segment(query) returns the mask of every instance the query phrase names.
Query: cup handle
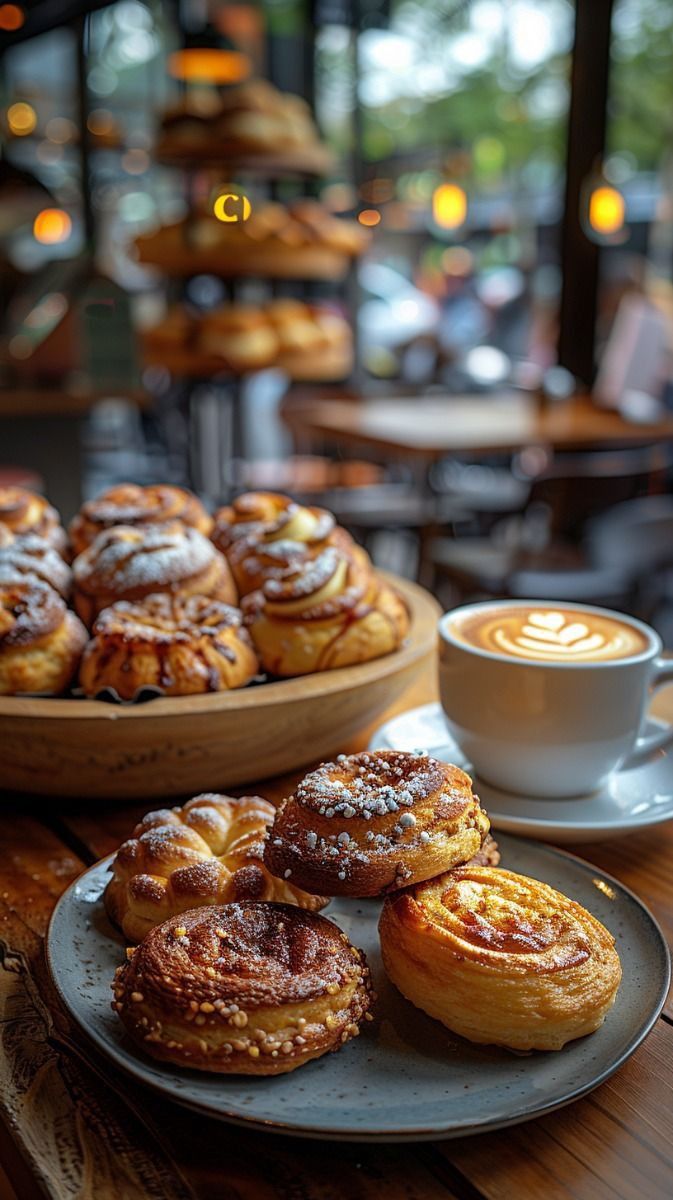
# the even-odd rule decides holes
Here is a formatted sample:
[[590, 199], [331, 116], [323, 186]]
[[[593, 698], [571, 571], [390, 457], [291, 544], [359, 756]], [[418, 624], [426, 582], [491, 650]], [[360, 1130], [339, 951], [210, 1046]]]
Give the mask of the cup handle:
[[[628, 769], [640, 765], [658, 751], [665, 749], [673, 742], [673, 725], [667, 723], [665, 728], [648, 735], [639, 734], [632, 752], [622, 764], [620, 769]], [[668, 683], [673, 682], [673, 659], [666, 659], [659, 657], [654, 660], [652, 677], [650, 683], [650, 687], [653, 692]]]

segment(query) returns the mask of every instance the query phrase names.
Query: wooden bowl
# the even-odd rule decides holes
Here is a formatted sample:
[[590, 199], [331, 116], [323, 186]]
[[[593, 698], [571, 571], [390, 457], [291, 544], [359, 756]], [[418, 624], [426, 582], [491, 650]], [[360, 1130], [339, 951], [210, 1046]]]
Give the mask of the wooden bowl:
[[367, 663], [235, 691], [178, 698], [160, 698], [143, 704], [124, 706], [92, 700], [0, 697], [0, 786], [14, 791], [94, 798], [156, 798], [219, 790], [294, 770], [311, 761], [333, 755], [384, 712], [423, 669], [432, 669], [439, 607], [427, 592], [406, 580], [392, 578], [411, 613], [411, 632], [405, 647], [390, 655]]

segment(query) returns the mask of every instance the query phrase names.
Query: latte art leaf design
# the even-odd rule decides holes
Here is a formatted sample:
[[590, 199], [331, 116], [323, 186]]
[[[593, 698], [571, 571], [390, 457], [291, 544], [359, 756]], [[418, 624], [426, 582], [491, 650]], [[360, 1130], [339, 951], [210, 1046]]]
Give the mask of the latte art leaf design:
[[532, 612], [523, 626], [521, 634], [515, 639], [519, 646], [531, 650], [542, 649], [548, 653], [555, 653], [561, 656], [598, 651], [606, 644], [606, 638], [598, 632], [592, 633], [585, 623], [577, 621], [568, 624], [563, 614], [559, 612]]

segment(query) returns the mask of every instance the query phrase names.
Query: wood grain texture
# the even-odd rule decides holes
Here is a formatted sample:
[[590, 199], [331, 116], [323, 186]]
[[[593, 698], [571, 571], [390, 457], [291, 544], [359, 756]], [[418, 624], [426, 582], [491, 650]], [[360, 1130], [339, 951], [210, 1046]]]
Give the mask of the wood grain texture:
[[392, 580], [410, 608], [411, 628], [408, 640], [400, 650], [371, 662], [230, 692], [175, 698], [160, 698], [145, 704], [123, 706], [88, 700], [0, 697], [0, 758], [3, 764], [3, 786], [19, 791], [104, 798], [163, 797], [223, 789], [292, 770], [305, 762], [334, 754], [384, 712], [394, 698], [404, 692], [419, 673], [433, 668], [439, 606], [427, 592], [406, 580]]

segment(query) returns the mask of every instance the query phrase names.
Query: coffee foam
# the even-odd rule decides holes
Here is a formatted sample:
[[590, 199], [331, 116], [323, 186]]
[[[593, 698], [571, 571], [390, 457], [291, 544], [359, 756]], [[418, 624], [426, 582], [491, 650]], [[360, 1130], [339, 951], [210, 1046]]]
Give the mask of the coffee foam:
[[558, 607], [507, 606], [490, 608], [469, 614], [451, 624], [452, 632], [466, 643], [480, 649], [501, 655], [538, 662], [569, 663], [601, 662], [632, 657], [646, 650], [649, 643], [644, 634], [634, 627], [614, 617], [582, 610], [568, 610]]

